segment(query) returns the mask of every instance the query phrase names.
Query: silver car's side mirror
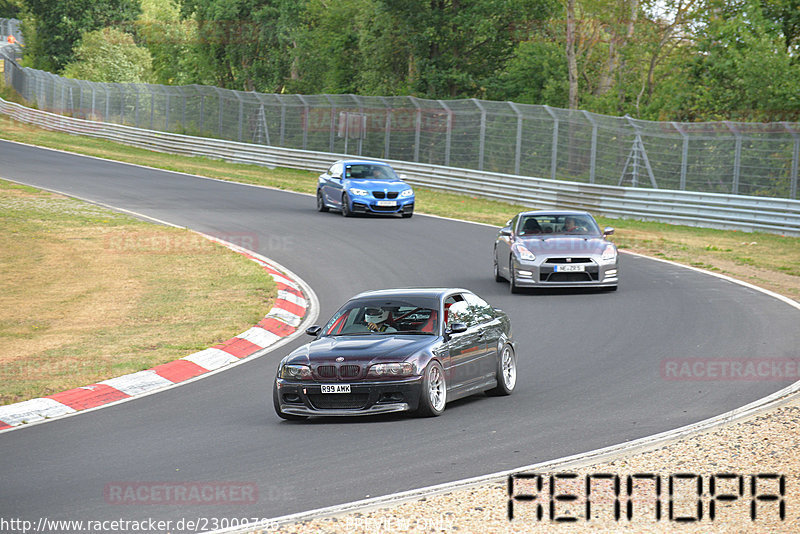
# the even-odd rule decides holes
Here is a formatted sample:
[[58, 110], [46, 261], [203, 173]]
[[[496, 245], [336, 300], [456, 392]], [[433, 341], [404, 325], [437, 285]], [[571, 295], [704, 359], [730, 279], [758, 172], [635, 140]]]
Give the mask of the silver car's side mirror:
[[503, 236], [511, 236], [512, 233], [511, 228], [510, 226], [506, 226], [499, 231], [499, 234]]
[[605, 227], [603, 231], [603, 235], [606, 236], [608, 236], [614, 234], [615, 230], [613, 227]]

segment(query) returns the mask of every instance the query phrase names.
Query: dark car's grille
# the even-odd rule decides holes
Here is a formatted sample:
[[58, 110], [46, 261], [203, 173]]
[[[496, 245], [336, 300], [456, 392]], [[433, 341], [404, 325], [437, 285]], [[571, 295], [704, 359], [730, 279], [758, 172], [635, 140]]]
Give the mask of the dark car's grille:
[[315, 408], [320, 409], [362, 409], [366, 404], [370, 395], [366, 393], [358, 393], [356, 394], [308, 394], [308, 399]]
[[395, 199], [397, 198], [399, 193], [397, 192], [388, 192], [388, 193], [380, 191], [373, 191], [373, 196], [377, 199], [382, 199], [386, 198], [391, 199]]
[[327, 379], [342, 378], [359, 378], [361, 368], [359, 365], [351, 364], [344, 364], [337, 367], [336, 365], [319, 365], [316, 369], [316, 373], [319, 378]]
[[560, 257], [556, 258], [548, 258], [544, 263], [556, 264], [579, 263], [592, 263], [592, 259], [587, 257]]
[[343, 378], [354, 378], [359, 376], [360, 372], [360, 365], [352, 365], [348, 364], [346, 365], [342, 365], [339, 370], [340, 376]]

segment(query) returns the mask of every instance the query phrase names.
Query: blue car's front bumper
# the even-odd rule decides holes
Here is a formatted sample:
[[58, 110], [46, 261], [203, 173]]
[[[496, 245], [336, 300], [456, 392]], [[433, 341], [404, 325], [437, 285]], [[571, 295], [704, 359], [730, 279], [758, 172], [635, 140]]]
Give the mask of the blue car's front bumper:
[[[387, 201], [366, 197], [355, 197], [351, 199], [351, 212], [356, 213], [382, 213], [386, 214], [409, 213], [413, 212], [414, 208], [414, 197]], [[389, 203], [390, 201], [394, 205], [379, 205]]]

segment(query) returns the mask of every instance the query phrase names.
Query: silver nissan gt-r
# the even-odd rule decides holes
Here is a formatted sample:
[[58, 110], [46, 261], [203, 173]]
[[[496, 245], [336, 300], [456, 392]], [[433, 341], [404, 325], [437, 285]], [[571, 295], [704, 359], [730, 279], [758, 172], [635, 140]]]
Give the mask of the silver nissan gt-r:
[[509, 280], [512, 294], [523, 288], [576, 287], [595, 287], [616, 290], [619, 282], [618, 252], [616, 246], [605, 238], [614, 232], [614, 228], [608, 227], [601, 231], [592, 215], [585, 211], [530, 211], [517, 214], [498, 233], [494, 246], [494, 276], [497, 281]]

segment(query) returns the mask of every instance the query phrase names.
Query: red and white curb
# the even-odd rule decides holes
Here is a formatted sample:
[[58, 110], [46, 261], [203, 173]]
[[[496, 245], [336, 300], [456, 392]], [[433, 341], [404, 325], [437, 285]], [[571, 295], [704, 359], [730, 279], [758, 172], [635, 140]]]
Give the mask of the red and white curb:
[[276, 263], [251, 251], [205, 234], [200, 234], [243, 255], [259, 264], [271, 275], [277, 286], [277, 294], [272, 308], [262, 320], [250, 329], [222, 343], [174, 361], [145, 370], [47, 396], [0, 407], [0, 431], [9, 430], [17, 426], [40, 422], [155, 392], [219, 369], [259, 353], [294, 334], [312, 309], [317, 308], [311, 304], [317, 300], [309, 287], [298, 277]]

